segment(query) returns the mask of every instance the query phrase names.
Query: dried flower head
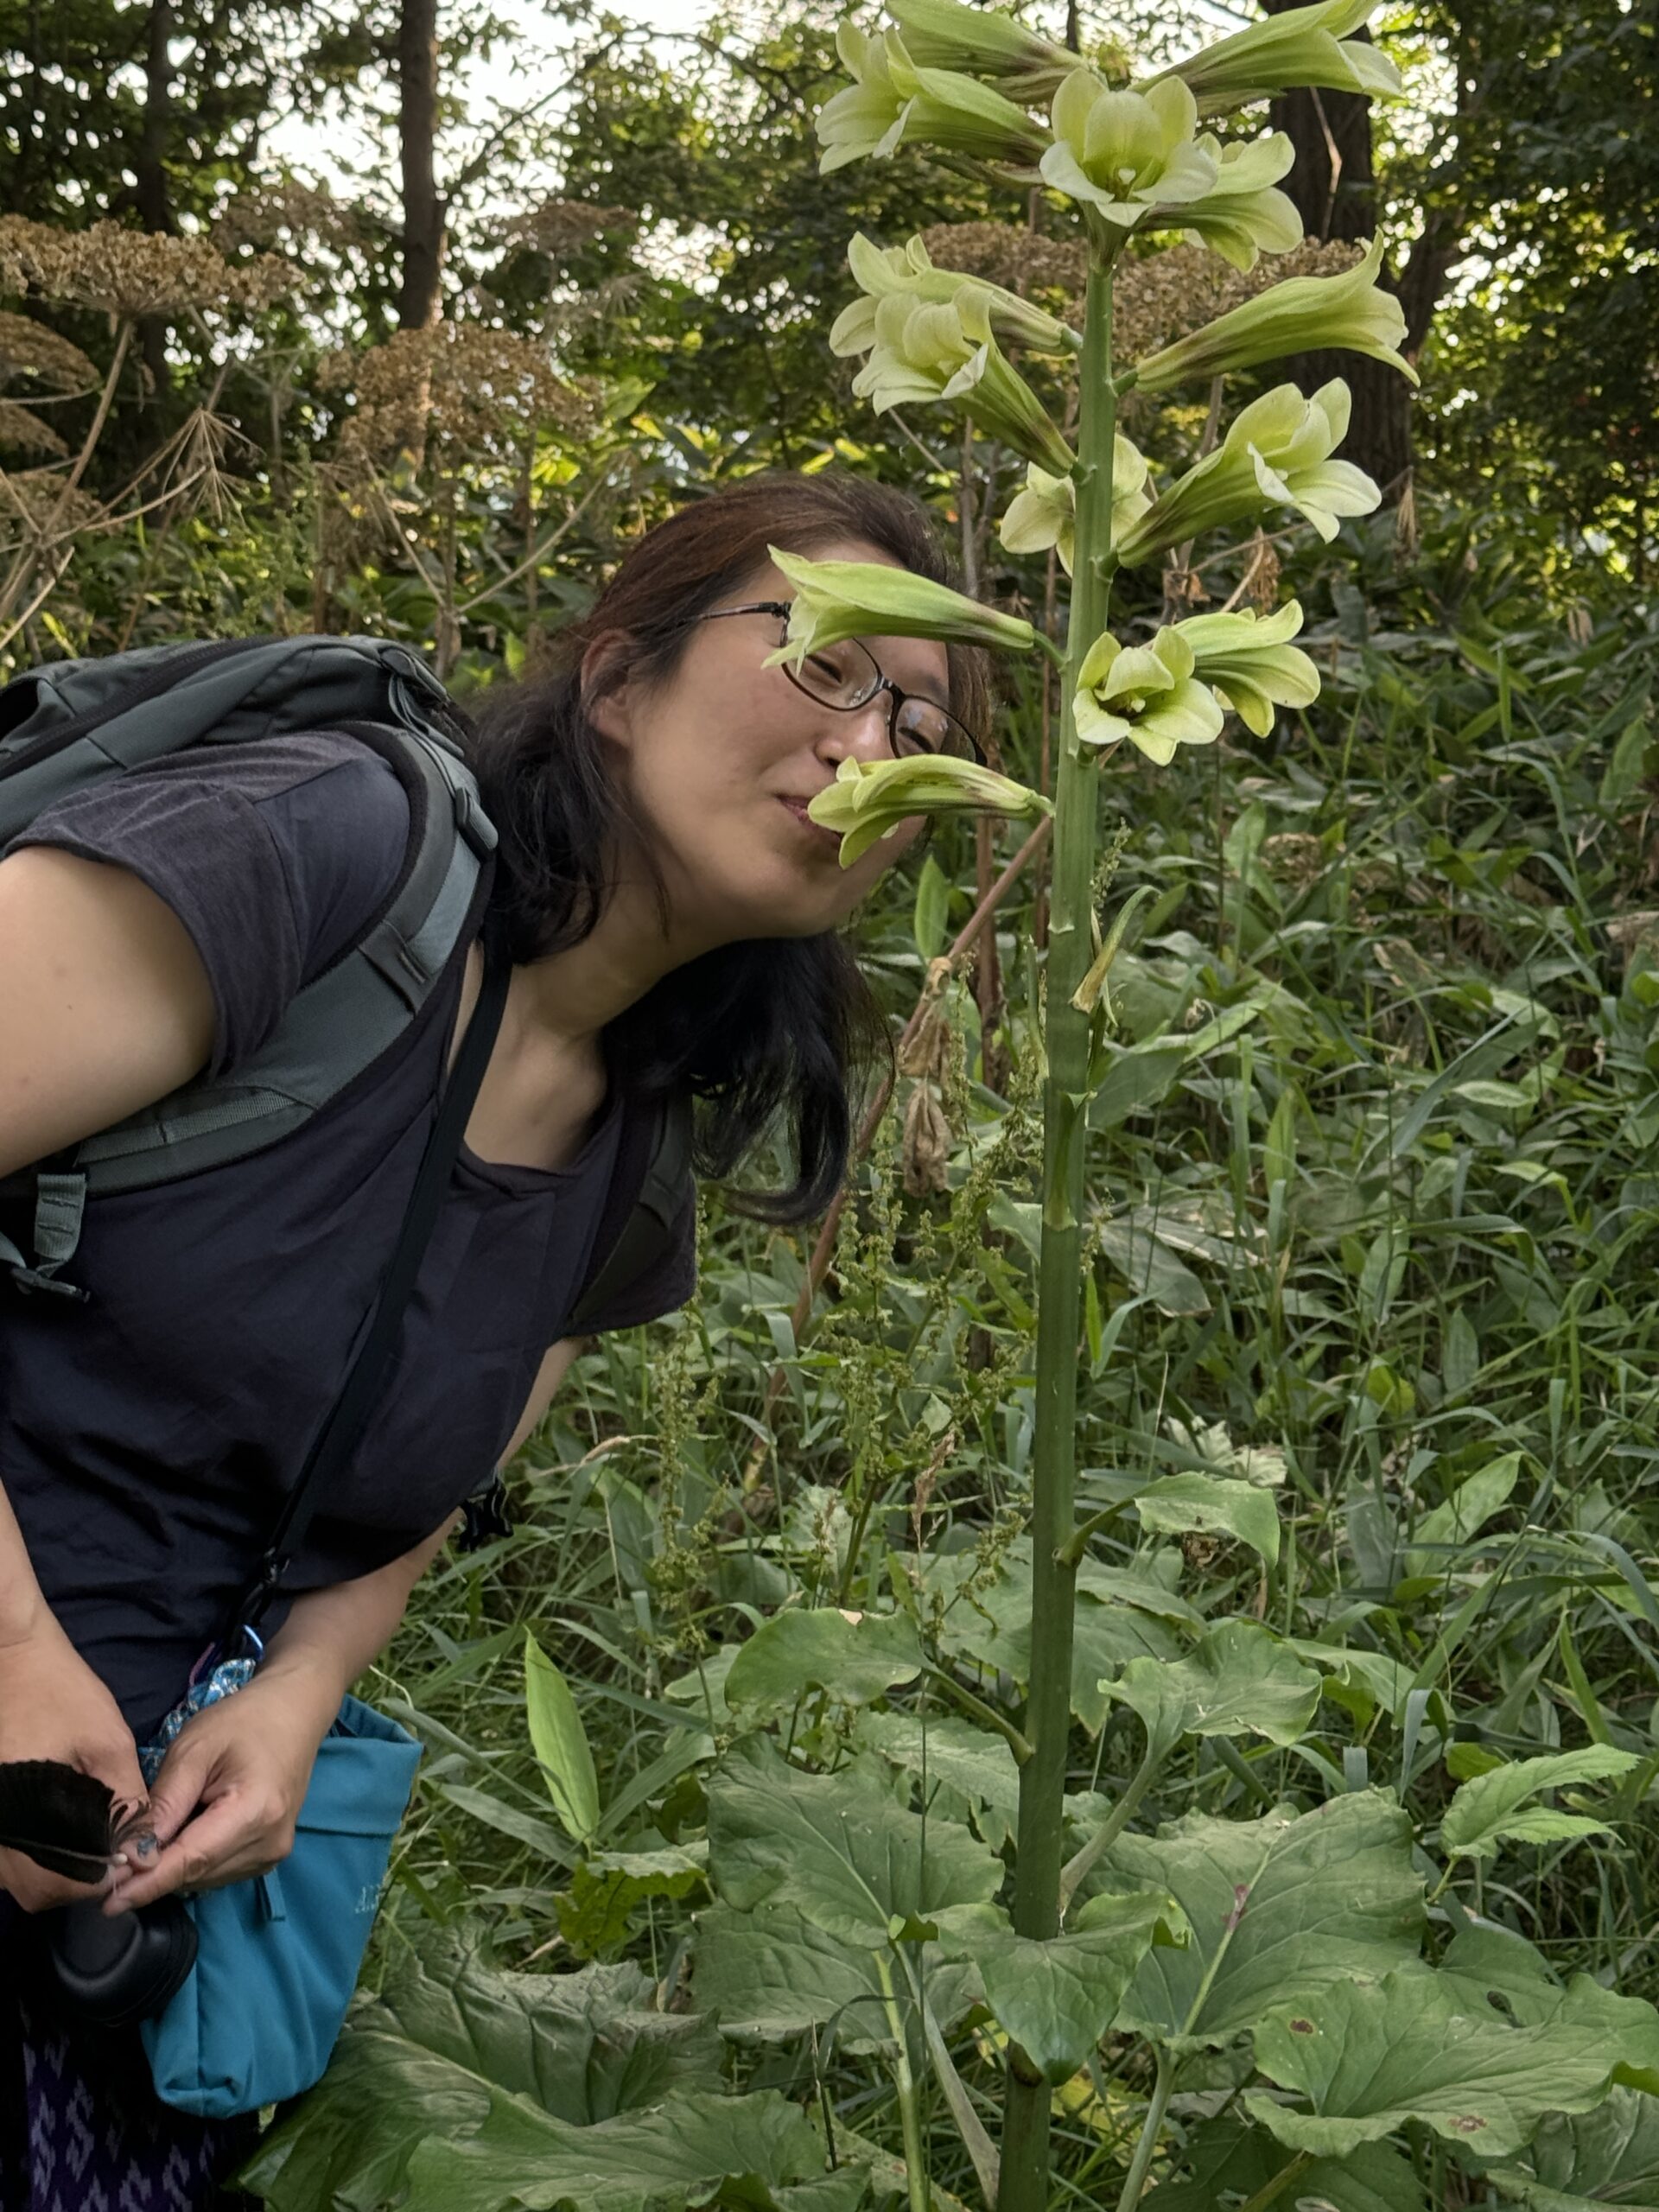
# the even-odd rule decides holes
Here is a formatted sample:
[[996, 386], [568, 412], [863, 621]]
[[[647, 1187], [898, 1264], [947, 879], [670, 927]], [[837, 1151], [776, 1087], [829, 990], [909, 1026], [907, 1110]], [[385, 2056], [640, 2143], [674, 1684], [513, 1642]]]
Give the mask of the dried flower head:
[[204, 238], [146, 233], [106, 220], [72, 232], [10, 214], [0, 217], [0, 289], [15, 293], [29, 292], [128, 317], [180, 311], [186, 308], [259, 311], [293, 289], [296, 274], [290, 264], [272, 254], [232, 264]]
[[248, 246], [265, 248], [312, 240], [336, 248], [367, 244], [374, 227], [360, 209], [337, 199], [326, 187], [308, 185], [296, 178], [285, 178], [238, 193], [222, 203], [213, 224], [212, 239], [221, 252]]
[[52, 426], [28, 408], [10, 399], [0, 399], [0, 449], [53, 458], [65, 458], [69, 451], [66, 443]]
[[341, 456], [378, 466], [404, 452], [421, 459], [435, 440], [444, 459], [485, 457], [521, 448], [525, 432], [548, 425], [572, 436], [592, 426], [598, 398], [589, 381], [567, 379], [556, 373], [543, 346], [528, 339], [480, 323], [441, 321], [426, 328], [399, 332], [384, 344], [359, 353], [342, 352], [326, 357], [319, 372], [323, 388], [353, 393], [357, 405], [341, 429]]
[[78, 487], [67, 492], [59, 471], [47, 467], [14, 472], [0, 471], [0, 543], [11, 549], [22, 544], [59, 543], [105, 519], [106, 511], [98, 499]]
[[98, 389], [100, 375], [92, 361], [81, 350], [42, 324], [26, 315], [0, 311], [0, 383], [9, 383], [20, 375], [32, 376], [54, 392], [74, 396]]
[[552, 197], [511, 220], [499, 234], [501, 245], [526, 247], [560, 262], [606, 232], [632, 232], [639, 228], [640, 218], [638, 210]]

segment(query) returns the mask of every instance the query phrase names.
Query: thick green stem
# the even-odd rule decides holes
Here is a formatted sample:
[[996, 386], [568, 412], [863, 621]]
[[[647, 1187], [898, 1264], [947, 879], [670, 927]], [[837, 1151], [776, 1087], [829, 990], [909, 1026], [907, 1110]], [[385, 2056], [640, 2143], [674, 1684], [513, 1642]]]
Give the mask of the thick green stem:
[[[1025, 1730], [1033, 1753], [1021, 1768], [1014, 1923], [1020, 1936], [1046, 1941], [1058, 1933], [1064, 1799], [1069, 1738], [1076, 1560], [1068, 1553], [1074, 1529], [1075, 1422], [1081, 1305], [1085, 1084], [1090, 1021], [1071, 1002], [1091, 960], [1090, 904], [1097, 833], [1098, 769], [1093, 754], [1078, 755], [1072, 703], [1083, 657], [1106, 622], [1116, 397], [1111, 384], [1111, 273], [1102, 265], [1089, 278], [1082, 373], [1075, 575], [1069, 615], [1046, 969], [1044, 1223], [1039, 1258], [1033, 1523], [1033, 1634], [1030, 1688]], [[1045, 2212], [1048, 2202], [1050, 2087], [1017, 2048], [1010, 2049], [1000, 2212]]]
[[1065, 1911], [1083, 1878], [1119, 1837], [1160, 1771], [1169, 1747], [1151, 1741], [1137, 1770], [1104, 1822], [1061, 1871], [1061, 1909]]
[[1162, 2129], [1174, 2081], [1174, 2061], [1166, 2050], [1158, 2053], [1156, 2079], [1135, 2154], [1118, 2202], [1118, 2212], [1132, 2212], [1140, 2204], [1147, 2179]]
[[889, 1961], [885, 1952], [873, 1953], [889, 2029], [895, 2043], [894, 2079], [899, 2106], [910, 2212], [931, 2212], [926, 2151], [916, 2086], [910, 2067], [905, 2025], [899, 2008]]

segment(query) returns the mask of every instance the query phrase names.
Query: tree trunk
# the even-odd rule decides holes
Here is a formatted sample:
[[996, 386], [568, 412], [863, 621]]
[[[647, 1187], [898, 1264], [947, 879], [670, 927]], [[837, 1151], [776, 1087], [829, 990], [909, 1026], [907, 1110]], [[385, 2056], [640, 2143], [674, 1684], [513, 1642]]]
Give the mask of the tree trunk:
[[[145, 68], [145, 103], [143, 123], [134, 157], [134, 199], [144, 231], [153, 233], [171, 233], [175, 228], [165, 166], [171, 119], [171, 64], [169, 48], [175, 22], [172, 0], [153, 0], [149, 11]], [[165, 392], [170, 381], [165, 348], [167, 321], [162, 315], [145, 315], [138, 325], [142, 355], [152, 391]]]
[[[1297, 207], [1308, 237], [1321, 240], [1370, 239], [1377, 223], [1370, 99], [1354, 92], [1297, 88], [1270, 104], [1270, 124], [1288, 135], [1296, 152], [1295, 167], [1281, 184]], [[1413, 462], [1412, 389], [1396, 370], [1352, 352], [1320, 351], [1289, 359], [1282, 373], [1310, 392], [1335, 376], [1345, 379], [1352, 393], [1352, 420], [1342, 453], [1376, 480], [1388, 503], [1396, 502], [1407, 486]], [[1457, 244], [1442, 212], [1430, 209], [1421, 234], [1397, 276], [1384, 268], [1382, 282], [1400, 296], [1408, 326], [1402, 351], [1413, 359], [1427, 335]], [[1300, 0], [1262, 0], [1269, 16], [1284, 12]]]
[[435, 182], [435, 154], [438, 85], [437, 0], [402, 0], [397, 52], [400, 98], [399, 122], [403, 203], [403, 270], [398, 307], [399, 326], [404, 329], [425, 328], [439, 319], [440, 279], [444, 251], [446, 209]]

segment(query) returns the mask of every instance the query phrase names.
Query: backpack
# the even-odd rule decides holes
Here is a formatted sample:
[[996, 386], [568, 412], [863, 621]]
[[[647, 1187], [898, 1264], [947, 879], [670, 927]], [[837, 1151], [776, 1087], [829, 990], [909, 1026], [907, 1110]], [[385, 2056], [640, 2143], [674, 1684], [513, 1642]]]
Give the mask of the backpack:
[[[39, 665], [0, 688], [0, 852], [49, 804], [99, 780], [194, 745], [229, 745], [284, 734], [339, 729], [370, 746], [396, 771], [410, 800], [410, 839], [397, 881], [357, 942], [302, 988], [267, 1044], [222, 1077], [194, 1079], [151, 1106], [0, 1183], [0, 1199], [34, 1198], [33, 1260], [0, 1232], [0, 1265], [19, 1291], [86, 1300], [91, 1294], [60, 1274], [76, 1252], [87, 1196], [155, 1187], [250, 1155], [295, 1131], [372, 1070], [422, 1010], [453, 953], [482, 928], [498, 840], [465, 759], [461, 714], [419, 658], [400, 645], [365, 637], [303, 636], [165, 646]], [[595, 1237], [594, 1255], [567, 1325], [573, 1334], [662, 1252], [691, 1186], [690, 1102], [667, 1096], [625, 1120], [623, 1150]]]

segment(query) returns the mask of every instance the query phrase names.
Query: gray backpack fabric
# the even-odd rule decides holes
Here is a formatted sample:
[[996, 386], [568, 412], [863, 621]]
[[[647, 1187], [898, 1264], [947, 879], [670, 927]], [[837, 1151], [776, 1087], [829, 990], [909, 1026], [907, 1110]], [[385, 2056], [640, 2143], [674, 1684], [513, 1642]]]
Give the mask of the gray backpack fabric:
[[[296, 1129], [374, 1064], [418, 1014], [458, 944], [480, 928], [497, 837], [463, 754], [460, 712], [419, 658], [400, 645], [364, 637], [302, 636], [169, 646], [45, 664], [0, 688], [0, 851], [49, 804], [91, 784], [193, 745], [232, 744], [290, 733], [340, 728], [376, 748], [398, 774], [411, 801], [410, 843], [390, 899], [355, 945], [303, 987], [268, 1044], [221, 1077], [198, 1080], [0, 1186], [0, 1196], [34, 1190], [33, 1259], [0, 1233], [0, 1264], [21, 1291], [87, 1297], [59, 1273], [73, 1259], [87, 1196], [148, 1188], [245, 1157]], [[618, 1184], [640, 1190], [629, 1214], [601, 1221], [594, 1267], [570, 1319], [573, 1328], [636, 1277], [664, 1243], [690, 1180], [690, 1113], [681, 1101], [664, 1101], [645, 1122], [644, 1156], [623, 1163]]]

